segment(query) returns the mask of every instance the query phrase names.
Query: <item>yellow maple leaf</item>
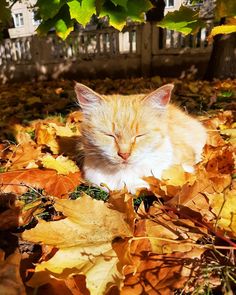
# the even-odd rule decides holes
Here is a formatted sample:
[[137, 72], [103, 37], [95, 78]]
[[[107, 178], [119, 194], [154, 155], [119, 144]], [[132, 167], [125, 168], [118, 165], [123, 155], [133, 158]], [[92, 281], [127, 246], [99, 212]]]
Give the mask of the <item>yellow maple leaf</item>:
[[68, 123], [64, 126], [62, 126], [52, 122], [47, 123], [43, 122], [39, 122], [36, 126], [36, 140], [38, 144], [43, 145], [47, 145], [51, 150], [54, 154], [58, 154], [60, 149], [57, 136], [58, 137], [67, 137], [77, 136], [81, 135], [78, 128], [73, 124]]
[[86, 287], [90, 290], [90, 294], [97, 295], [104, 294], [111, 287], [115, 285], [121, 288], [122, 275], [118, 269], [118, 259], [116, 254], [112, 247], [112, 241], [116, 238], [124, 238], [132, 235], [132, 227], [126, 222], [127, 218], [126, 214], [118, 211], [109, 204], [93, 199], [86, 195], [76, 200], [60, 200], [56, 199], [56, 209], [62, 212], [67, 218], [61, 220], [52, 222], [39, 221], [38, 225], [34, 228], [23, 233], [23, 238], [27, 240], [53, 246], [59, 249], [53, 257], [47, 261], [37, 265], [33, 276], [27, 284], [34, 287], [50, 282], [51, 277], [59, 279], [66, 279], [72, 274], [82, 274], [86, 275]]
[[166, 184], [178, 186], [181, 186], [188, 182], [192, 182], [193, 183], [196, 178], [193, 174], [188, 173], [184, 171], [183, 167], [180, 165], [172, 165], [171, 167], [163, 171], [162, 178], [163, 179], [165, 180]]
[[79, 169], [75, 162], [69, 159], [69, 158], [62, 155], [61, 155], [56, 158], [49, 154], [47, 154], [43, 157], [42, 157], [41, 161], [44, 167], [49, 169], [53, 169], [57, 171], [60, 174], [66, 175], [70, 173], [74, 173], [78, 171], [79, 171]]
[[40, 122], [36, 125], [36, 129], [35, 132], [37, 144], [42, 145], [47, 145], [55, 155], [56, 154], [59, 152], [59, 147], [56, 138], [56, 134], [55, 129], [51, 127], [46, 124]]
[[231, 25], [225, 24], [227, 25], [222, 25], [214, 27], [211, 32], [210, 37], [212, 37], [218, 34], [228, 34], [236, 32], [236, 25], [233, 25], [229, 24]]
[[210, 201], [210, 205], [212, 209], [216, 216], [215, 220], [212, 221], [216, 223], [217, 224], [215, 225], [219, 227], [230, 232], [235, 236], [236, 236], [236, 189], [232, 190], [226, 190], [225, 192], [212, 194], [207, 196]]

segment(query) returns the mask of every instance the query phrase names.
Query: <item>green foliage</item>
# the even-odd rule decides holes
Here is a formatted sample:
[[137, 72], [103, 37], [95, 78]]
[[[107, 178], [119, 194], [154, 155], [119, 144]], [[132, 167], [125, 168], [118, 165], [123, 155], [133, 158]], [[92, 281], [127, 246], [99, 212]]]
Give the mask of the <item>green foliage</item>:
[[2, 33], [4, 29], [4, 28], [7, 24], [10, 19], [11, 15], [9, 8], [9, 5], [7, 1], [5, 0], [1, 0], [0, 3], [0, 39], [2, 39], [3, 35]]
[[71, 193], [70, 198], [72, 199], [76, 199], [82, 196], [83, 194], [84, 193], [95, 199], [100, 200], [107, 201], [109, 196], [109, 194], [103, 190], [98, 187], [96, 187], [85, 185], [82, 184], [77, 187], [73, 193]]
[[36, 4], [38, 8], [38, 17], [43, 20], [38, 28], [38, 32], [44, 34], [51, 29], [55, 29], [57, 34], [63, 39], [65, 39], [73, 29], [74, 24], [77, 22], [84, 26], [88, 23], [93, 15], [96, 14], [101, 17], [108, 16], [110, 20], [110, 24], [116, 28], [121, 30], [124, 26], [128, 17], [136, 21], [144, 21], [144, 14], [151, 6], [150, 0], [139, 0], [135, 1], [131, 0], [56, 0], [52, 1], [42, 0], [38, 0]]
[[169, 12], [162, 21], [158, 23], [158, 26], [172, 30], [175, 30], [180, 32], [184, 34], [188, 34], [197, 32], [200, 28], [204, 26], [204, 22], [203, 21], [199, 19], [198, 12], [184, 6], [181, 6], [180, 9], [173, 12]]
[[90, 21], [92, 15], [96, 13], [95, 0], [87, 0], [80, 3], [80, 1], [76, 0], [75, 0], [68, 2], [68, 4], [71, 18], [76, 20], [76, 21], [84, 26]]
[[[92, 16], [96, 14], [99, 17], [107, 16], [110, 21], [110, 25], [120, 30], [125, 26], [127, 18], [139, 22], [144, 21], [144, 15], [152, 7], [151, 0], [64, 0], [37, 0], [35, 7], [37, 11], [37, 18], [42, 20], [42, 21], [38, 28], [39, 33], [44, 34], [51, 30], [54, 29], [60, 38], [65, 39], [73, 30], [75, 23], [80, 23], [83, 27], [89, 22]], [[199, 12], [187, 7], [181, 6], [180, 9], [173, 12], [169, 12], [158, 25], [164, 28], [178, 31], [184, 34], [194, 33], [198, 31], [199, 28], [204, 26], [205, 24], [199, 17]], [[232, 17], [236, 15], [236, 0], [231, 0], [227, 1], [223, 0], [216, 0], [215, 13], [215, 18], [217, 22], [222, 18]], [[9, 21], [11, 16], [7, 0], [2, 0], [0, 3], [0, 26], [2, 27]], [[227, 33], [232, 32], [232, 25], [236, 25], [234, 24], [226, 22], [226, 24], [231, 26], [230, 29], [228, 27], [220, 28], [213, 32], [214, 34]], [[192, 0], [190, 4], [197, 4], [203, 2], [199, 0]], [[21, 0], [16, 0], [12, 3], [19, 1]]]
[[[45, 34], [49, 31], [54, 28], [55, 29], [58, 36], [64, 40], [69, 35], [72, 30], [73, 32], [74, 26], [73, 22], [71, 19], [70, 13], [68, 5], [65, 4], [60, 7], [59, 11], [55, 14], [55, 9], [53, 14], [52, 12], [51, 15], [55, 15], [51, 18], [47, 18], [47, 19], [42, 21], [37, 30], [39, 34]], [[38, 14], [39, 14], [41, 18], [41, 9], [39, 8]]]
[[55, 0], [51, 1], [45, 0], [38, 0], [36, 5], [39, 7], [39, 11], [38, 12], [40, 16], [43, 20], [47, 20], [56, 16], [59, 12], [61, 8], [66, 2], [66, 0]]
[[10, 16], [9, 4], [8, 3], [6, 0], [1, 0], [0, 3], [0, 23], [4, 24], [5, 23], [9, 20]]

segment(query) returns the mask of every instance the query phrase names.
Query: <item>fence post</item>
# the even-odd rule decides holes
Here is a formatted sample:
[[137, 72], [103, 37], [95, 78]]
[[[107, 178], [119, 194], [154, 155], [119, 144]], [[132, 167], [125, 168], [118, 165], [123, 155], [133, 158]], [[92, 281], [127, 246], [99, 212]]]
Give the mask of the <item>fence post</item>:
[[34, 63], [36, 63], [39, 59], [39, 45], [37, 41], [39, 40], [37, 38], [34, 34], [31, 38], [30, 43], [30, 52], [33, 64]]
[[141, 37], [141, 72], [143, 76], [149, 76], [151, 75], [151, 71], [152, 53], [152, 27], [151, 23], [148, 22], [143, 25], [142, 24]]

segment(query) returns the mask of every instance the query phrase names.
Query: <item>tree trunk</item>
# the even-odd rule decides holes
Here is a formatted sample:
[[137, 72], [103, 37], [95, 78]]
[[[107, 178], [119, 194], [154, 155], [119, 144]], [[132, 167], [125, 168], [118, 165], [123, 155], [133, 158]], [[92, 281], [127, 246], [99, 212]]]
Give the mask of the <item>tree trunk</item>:
[[213, 48], [210, 59], [205, 77], [207, 80], [211, 80], [215, 78], [223, 79], [230, 78], [236, 78], [236, 49], [235, 51], [236, 45], [236, 33], [235, 33], [225, 35], [221, 34], [214, 37]]

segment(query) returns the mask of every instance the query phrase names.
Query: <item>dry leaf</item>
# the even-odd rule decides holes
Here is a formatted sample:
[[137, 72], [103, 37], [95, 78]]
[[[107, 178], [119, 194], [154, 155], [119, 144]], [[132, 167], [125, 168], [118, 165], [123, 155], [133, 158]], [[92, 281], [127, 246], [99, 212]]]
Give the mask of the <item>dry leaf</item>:
[[85, 195], [77, 200], [56, 200], [56, 209], [62, 212], [66, 217], [65, 219], [53, 222], [46, 222], [40, 221], [36, 228], [30, 230], [23, 233], [23, 238], [32, 241], [54, 246], [60, 248], [51, 259], [36, 266], [34, 277], [27, 283], [32, 286], [36, 286], [50, 282], [51, 276], [61, 279], [67, 279], [72, 274], [82, 274], [86, 275], [86, 285], [92, 294], [104, 294], [112, 285], [116, 285], [120, 286], [122, 276], [117, 267], [118, 260], [111, 244], [114, 239], [126, 237], [132, 235], [132, 227], [126, 221], [126, 213], [121, 213], [114, 208], [110, 209], [103, 201], [97, 201]]
[[19, 225], [20, 221], [20, 215], [23, 204], [19, 201], [16, 201], [16, 196], [11, 193], [7, 194], [0, 194], [0, 230], [5, 230], [9, 229], [13, 227], [17, 227]]
[[[20, 274], [19, 268], [20, 268], [21, 255], [19, 253], [15, 253], [6, 258], [6, 260], [3, 259], [3, 255], [0, 255], [0, 294], [5, 295], [26, 295], [25, 289], [21, 279]], [[0, 253], [2, 253], [2, 251], [0, 248]]]
[[236, 236], [236, 189], [232, 190], [227, 189], [225, 192], [219, 193], [215, 193], [207, 196], [210, 202], [210, 206], [212, 211], [215, 215], [215, 217], [213, 221], [212, 221], [215, 227], [215, 228], [219, 227], [224, 230], [230, 232], [235, 238]]
[[80, 172], [72, 173], [67, 174], [69, 175], [59, 175], [56, 171], [52, 170], [29, 169], [27, 170], [20, 170], [0, 173], [0, 192], [7, 193], [11, 192], [17, 194], [22, 194], [26, 192], [30, 188], [36, 188], [45, 190], [46, 193], [52, 196], [62, 197], [66, 197], [69, 193], [73, 192], [76, 187], [82, 182]]
[[67, 175], [70, 173], [74, 173], [79, 171], [79, 169], [76, 165], [74, 161], [70, 160], [69, 158], [62, 155], [59, 156], [55, 158], [51, 155], [49, 154], [47, 154], [41, 158], [41, 161], [43, 165], [43, 167], [56, 170], [59, 174]]
[[11, 151], [11, 152], [8, 156], [8, 160], [5, 166], [8, 170], [15, 170], [25, 168], [31, 163], [36, 161], [42, 154], [41, 152], [41, 148], [36, 145], [35, 143], [29, 142], [17, 145], [13, 145], [10, 147]]

